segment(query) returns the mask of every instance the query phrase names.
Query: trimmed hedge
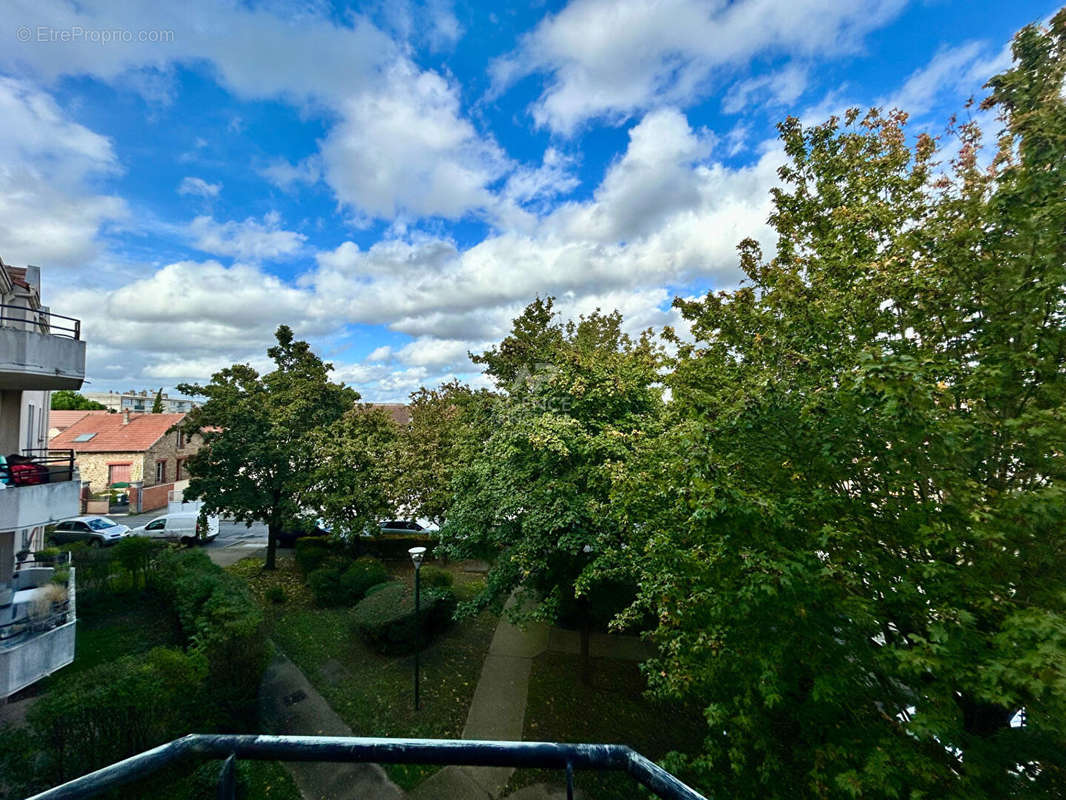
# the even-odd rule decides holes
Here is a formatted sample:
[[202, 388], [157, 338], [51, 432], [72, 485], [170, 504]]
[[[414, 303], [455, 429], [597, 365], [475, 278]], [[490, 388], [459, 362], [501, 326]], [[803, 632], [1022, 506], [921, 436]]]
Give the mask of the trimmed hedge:
[[432, 565], [425, 565], [420, 568], [421, 582], [422, 586], [446, 588], [451, 587], [454, 581], [454, 577], [452, 573], [443, 568]]
[[[353, 615], [353, 621], [357, 632], [370, 646], [385, 654], [399, 654], [411, 652], [415, 649], [417, 639], [413, 590], [403, 583], [391, 582], [370, 594], [358, 604]], [[422, 590], [419, 618], [423, 644], [449, 625], [456, 605], [454, 595], [448, 588], [430, 587]]]
[[358, 540], [360, 550], [384, 560], [401, 560], [405, 561], [410, 559], [409, 548], [420, 546], [427, 548], [426, 558], [430, 558], [437, 543], [436, 539], [427, 535], [411, 534], [413, 535], [385, 535], [370, 537], [363, 537]]
[[361, 599], [371, 587], [387, 581], [388, 573], [380, 562], [368, 557], [364, 557], [357, 560], [345, 569], [326, 566], [312, 572], [306, 580], [318, 606], [336, 606], [352, 604]]
[[333, 549], [329, 541], [324, 537], [306, 537], [297, 540], [294, 547], [295, 551], [295, 560], [300, 570], [306, 575], [321, 568], [333, 554]]

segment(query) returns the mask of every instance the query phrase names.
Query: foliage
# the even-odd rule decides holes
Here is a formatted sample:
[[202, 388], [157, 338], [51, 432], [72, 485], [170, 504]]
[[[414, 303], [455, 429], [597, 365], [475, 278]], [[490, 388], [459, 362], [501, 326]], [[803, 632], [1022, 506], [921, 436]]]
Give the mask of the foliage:
[[43, 762], [36, 765], [39, 777], [44, 783], [54, 785], [182, 735], [196, 726], [201, 698], [198, 691], [208, 671], [203, 655], [166, 648], [156, 648], [143, 655], [125, 657], [83, 672], [77, 682], [71, 682], [45, 694], [30, 710], [27, 720], [43, 754]]
[[277, 535], [285, 521], [300, 516], [321, 464], [314, 445], [320, 430], [340, 420], [355, 404], [359, 394], [327, 379], [332, 366], [319, 360], [306, 342], [295, 341], [292, 331], [283, 324], [276, 332], [277, 345], [267, 351], [276, 368], [263, 376], [247, 364], [236, 364], [217, 372], [207, 386], [181, 384], [177, 389], [185, 395], [205, 397], [207, 401], [187, 414], [179, 426], [188, 434], [201, 433], [205, 444], [187, 462], [191, 480], [185, 498], [202, 500], [208, 513], [224, 513], [242, 522], [260, 521], [268, 525], [267, 569], [275, 568]]
[[320, 568], [331, 557], [333, 550], [328, 540], [324, 537], [304, 537], [296, 541], [294, 548], [296, 562], [303, 573], [308, 574]]
[[51, 393], [50, 409], [55, 410], [107, 410], [107, 406], [95, 401], [90, 400], [83, 395], [73, 390], [56, 390]]
[[[988, 107], [1000, 111], [1005, 130], [989, 166], [980, 166], [980, 133], [972, 123], [957, 128], [958, 151], [942, 171], [936, 141], [923, 135], [909, 143], [903, 114], [851, 113], [808, 129], [792, 118], [780, 126], [786, 154], [771, 221], [779, 236], [775, 256], [767, 260], [751, 240], [739, 246], [748, 286], [676, 305], [691, 324], [694, 344], [679, 340], [668, 426], [616, 472], [615, 499], [630, 532], [625, 555], [640, 554], [642, 604], [657, 615], [659, 656], [645, 672], [658, 693], [696, 698], [705, 706], [708, 730], [703, 754], [694, 764], [710, 794], [746, 797], [1031, 797], [1060, 795], [1066, 783], [1066, 615], [1062, 441], [1066, 441], [1066, 99], [1066, 10], [1044, 31], [1027, 27], [1014, 41], [1015, 66], [992, 80]], [[1025, 726], [1011, 725], [1024, 708]]]
[[146, 586], [156, 561], [160, 554], [168, 545], [164, 542], [141, 536], [125, 537], [115, 544], [108, 555], [129, 575], [134, 586]]
[[453, 586], [454, 578], [452, 573], [445, 569], [432, 565], [428, 564], [420, 567], [420, 581], [422, 586], [427, 587], [438, 587], [447, 588]]
[[307, 583], [313, 595], [316, 605], [325, 607], [345, 605], [347, 598], [341, 587], [340, 582], [342, 571], [336, 567], [322, 567], [309, 573], [307, 577]]
[[413, 533], [409, 535], [399, 535], [393, 534], [362, 538], [353, 543], [358, 547], [360, 552], [366, 552], [378, 558], [388, 561], [401, 561], [409, 563], [410, 558], [409, 550], [415, 546], [427, 547], [426, 558], [430, 557], [438, 544], [436, 539], [426, 534]]
[[267, 654], [262, 612], [241, 580], [213, 564], [205, 553], [198, 550], [171, 550], [164, 554], [157, 579], [161, 592], [174, 607], [192, 651], [202, 653], [210, 667], [206, 692], [209, 707], [219, 711], [218, 725], [231, 727], [253, 718], [258, 687], [258, 679], [266, 665]]
[[316, 461], [311, 486], [305, 501], [317, 510], [329, 525], [333, 536], [351, 541], [363, 535], [367, 529], [375, 527], [381, 519], [392, 515], [394, 507], [390, 488], [395, 484], [398, 465], [398, 426], [383, 409], [360, 405], [339, 418], [315, 431], [311, 439]]
[[265, 590], [265, 595], [266, 599], [275, 604], [281, 604], [286, 602], [287, 596], [283, 587], [275, 585]]
[[[605, 559], [620, 546], [623, 528], [610, 510], [610, 465], [626, 458], [636, 442], [657, 428], [663, 405], [657, 385], [661, 354], [647, 332], [634, 339], [622, 331], [622, 315], [596, 313], [565, 325], [555, 320], [550, 299], [534, 301], [516, 321], [508, 338], [476, 359], [507, 393], [495, 405], [490, 423], [465, 454], [452, 487], [455, 495], [441, 539], [449, 555], [457, 557], [495, 556], [486, 591], [476, 604], [465, 604], [467, 612], [494, 600], [498, 602], [516, 587], [525, 602], [514, 607], [513, 615], [557, 620], [561, 604], [575, 602], [586, 611], [599, 582], [627, 575], [633, 566], [627, 559]], [[587, 654], [590, 614], [583, 614], [583, 650]]]
[[397, 503], [413, 517], [430, 520], [440, 526], [446, 519], [452, 496], [451, 485], [457, 464], [461, 463], [462, 453], [486, 421], [493, 396], [486, 390], [474, 390], [454, 380], [434, 389], [421, 388], [409, 396], [410, 423], [399, 435], [400, 467], [395, 478], [395, 492]]
[[389, 576], [383, 564], [375, 559], [366, 556], [355, 561], [342, 575], [340, 581], [341, 587], [351, 602], [362, 599], [369, 589], [388, 580]]
[[432, 587], [421, 591], [419, 614], [416, 622], [414, 594], [411, 588], [400, 582], [393, 582], [369, 595], [358, 604], [353, 615], [354, 625], [360, 636], [371, 646], [383, 653], [402, 653], [412, 651], [420, 640], [424, 644], [435, 634], [441, 631], [449, 624], [454, 607], [454, 597], [448, 589]]
[[159, 414], [164, 412], [164, 408], [162, 398], [162, 388], [161, 386], [156, 395], [150, 412], [154, 414]]

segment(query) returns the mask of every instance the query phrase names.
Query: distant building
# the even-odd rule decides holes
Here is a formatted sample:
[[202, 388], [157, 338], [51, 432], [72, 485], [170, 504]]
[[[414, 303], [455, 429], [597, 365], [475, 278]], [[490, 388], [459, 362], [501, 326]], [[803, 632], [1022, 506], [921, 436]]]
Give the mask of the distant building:
[[406, 426], [410, 423], [411, 417], [410, 406], [400, 403], [367, 403], [366, 405], [372, 408], [385, 410], [393, 420], [395, 422], [401, 426]]
[[[130, 390], [125, 392], [82, 392], [83, 396], [90, 400], [103, 404], [109, 411], [116, 412], [126, 411], [135, 412], [151, 412], [155, 401], [156, 391], [152, 390]], [[163, 411], [167, 413], [187, 413], [197, 406], [197, 402], [189, 398], [179, 396], [171, 397], [164, 392], [162, 396]]]

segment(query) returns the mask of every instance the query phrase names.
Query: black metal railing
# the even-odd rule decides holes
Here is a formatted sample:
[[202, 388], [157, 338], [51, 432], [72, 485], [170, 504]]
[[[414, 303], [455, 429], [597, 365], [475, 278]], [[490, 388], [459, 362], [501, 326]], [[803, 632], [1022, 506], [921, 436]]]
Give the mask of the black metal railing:
[[669, 800], [706, 800], [703, 796], [651, 761], [624, 745], [497, 741], [296, 736], [223, 735], [190, 734], [33, 796], [30, 800], [85, 799], [149, 776], [173, 764], [205, 759], [222, 760], [217, 788], [219, 800], [233, 800], [235, 790], [234, 769], [236, 759], [313, 762], [418, 764], [559, 769], [565, 773], [568, 799], [573, 797], [574, 771], [623, 771], [659, 797]]
[[0, 304], [0, 327], [20, 327], [29, 326], [38, 332], [75, 340], [80, 340], [80, 320], [40, 309], [29, 308], [24, 306], [8, 304]]
[[73, 480], [75, 462], [73, 449], [27, 448], [20, 454], [8, 455], [0, 466], [0, 479], [10, 487], [62, 482]]

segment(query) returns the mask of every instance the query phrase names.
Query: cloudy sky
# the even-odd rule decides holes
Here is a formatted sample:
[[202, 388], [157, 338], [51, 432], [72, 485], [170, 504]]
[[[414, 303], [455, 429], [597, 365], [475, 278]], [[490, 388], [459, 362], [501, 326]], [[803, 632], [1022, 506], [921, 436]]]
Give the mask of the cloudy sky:
[[403, 400], [411, 390], [455, 376], [478, 380], [466, 354], [501, 338], [514, 315], [537, 294], [555, 294], [565, 314], [619, 308], [634, 329], [670, 323], [672, 299], [736, 285], [735, 244], [748, 235], [770, 244], [767, 193], [781, 159], [773, 125], [789, 113], [813, 123], [851, 105], [898, 105], [911, 113], [915, 128], [941, 133], [947, 118], [1009, 61], [1008, 39], [1022, 25], [1049, 17], [1057, 2], [853, 0], [644, 0], [583, 0], [507, 5], [463, 0], [386, 0], [362, 5], [205, 0], [153, 4], [130, 0], [7, 0], [0, 31], [0, 253], [6, 264], [42, 266], [45, 300], [54, 311], [81, 318], [88, 343], [88, 390], [173, 386], [239, 360], [259, 365], [277, 324], [288, 323], [369, 400]]

